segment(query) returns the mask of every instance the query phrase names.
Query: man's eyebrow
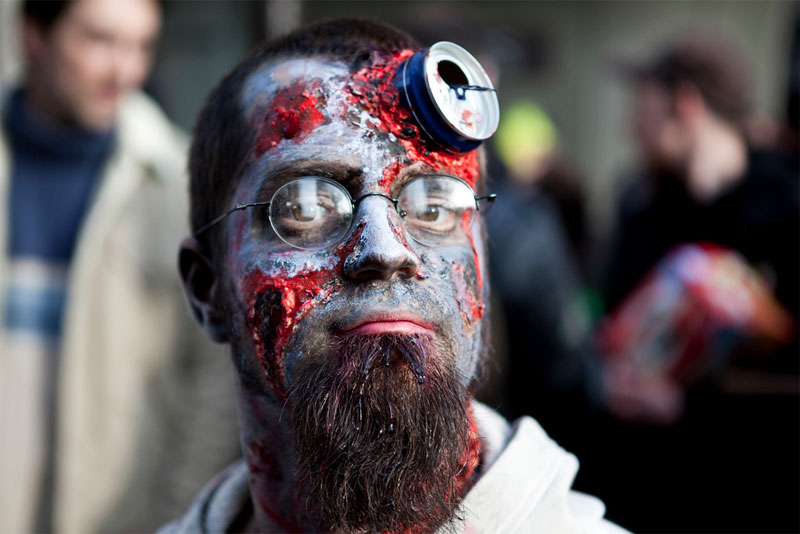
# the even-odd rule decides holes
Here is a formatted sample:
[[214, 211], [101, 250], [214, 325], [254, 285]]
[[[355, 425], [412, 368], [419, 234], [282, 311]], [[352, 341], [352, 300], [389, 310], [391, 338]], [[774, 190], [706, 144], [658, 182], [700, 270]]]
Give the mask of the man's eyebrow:
[[346, 189], [350, 190], [356, 180], [363, 176], [362, 168], [338, 162], [320, 161], [309, 160], [289, 163], [270, 171], [259, 187], [257, 198], [261, 201], [268, 200], [276, 189], [291, 179], [307, 176], [318, 176], [332, 179], [342, 184]]
[[428, 164], [421, 162], [416, 162], [402, 169], [398, 175], [396, 180], [393, 186], [396, 188], [402, 187], [406, 183], [419, 176], [441, 174]]

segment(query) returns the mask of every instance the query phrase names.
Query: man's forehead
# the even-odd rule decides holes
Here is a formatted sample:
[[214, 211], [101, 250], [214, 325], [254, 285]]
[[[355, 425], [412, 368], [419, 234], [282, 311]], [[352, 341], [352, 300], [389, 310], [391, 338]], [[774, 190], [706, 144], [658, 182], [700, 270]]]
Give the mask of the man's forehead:
[[371, 115], [352, 93], [353, 74], [345, 63], [325, 57], [304, 57], [300, 58], [282, 58], [265, 64], [248, 77], [242, 89], [242, 104], [245, 121], [256, 133], [251, 155], [255, 173], [263, 179], [277, 170], [295, 165], [301, 168], [306, 161], [313, 161], [315, 165], [357, 169], [365, 176], [382, 172], [387, 155], [391, 158], [398, 149], [388, 149], [386, 136], [380, 141], [373, 135], [364, 135], [368, 131], [375, 131], [379, 120]]
[[243, 86], [241, 96], [245, 121], [253, 130], [255, 135], [250, 154], [250, 174], [264, 180], [277, 167], [303, 160], [327, 161], [363, 170], [362, 175], [368, 181], [378, 180], [380, 187], [388, 187], [411, 167], [426, 167], [428, 171], [454, 175], [473, 185], [479, 175], [476, 153], [451, 154], [428, 144], [419, 131], [410, 112], [401, 106], [393, 80], [396, 70], [412, 52], [404, 51], [396, 54], [374, 54], [369, 65], [354, 71], [344, 62], [321, 56], [309, 57], [279, 58], [263, 65], [250, 75]]
[[241, 97], [243, 111], [247, 116], [260, 106], [269, 103], [277, 92], [301, 84], [308, 84], [315, 83], [319, 85], [336, 86], [341, 86], [349, 72], [347, 67], [343, 62], [328, 58], [317, 57], [279, 58], [265, 63], [251, 74], [243, 86]]

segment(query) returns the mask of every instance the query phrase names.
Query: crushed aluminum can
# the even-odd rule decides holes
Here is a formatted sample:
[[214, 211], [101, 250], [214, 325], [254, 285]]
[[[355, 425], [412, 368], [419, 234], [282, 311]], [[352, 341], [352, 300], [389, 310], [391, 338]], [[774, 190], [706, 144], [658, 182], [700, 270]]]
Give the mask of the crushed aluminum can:
[[499, 106], [495, 90], [488, 76], [477, 60], [463, 48], [451, 42], [443, 41], [418, 51], [401, 65], [393, 81], [400, 91], [400, 103], [410, 110], [419, 127], [428, 137], [448, 150], [454, 152], [467, 152], [475, 149], [485, 140], [493, 135], [499, 123]]

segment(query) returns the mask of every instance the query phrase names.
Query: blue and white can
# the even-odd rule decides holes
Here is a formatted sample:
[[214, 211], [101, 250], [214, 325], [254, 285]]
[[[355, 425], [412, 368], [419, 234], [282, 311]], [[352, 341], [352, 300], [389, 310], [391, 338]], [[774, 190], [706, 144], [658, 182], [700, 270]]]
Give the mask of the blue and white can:
[[428, 48], [421, 49], [403, 63], [395, 76], [394, 83], [400, 89], [400, 102], [410, 110], [417, 124], [426, 135], [449, 151], [456, 152], [465, 152], [473, 150], [495, 133], [499, 122], [499, 106], [495, 90], [488, 76], [478, 61], [466, 50], [451, 42], [441, 41]]

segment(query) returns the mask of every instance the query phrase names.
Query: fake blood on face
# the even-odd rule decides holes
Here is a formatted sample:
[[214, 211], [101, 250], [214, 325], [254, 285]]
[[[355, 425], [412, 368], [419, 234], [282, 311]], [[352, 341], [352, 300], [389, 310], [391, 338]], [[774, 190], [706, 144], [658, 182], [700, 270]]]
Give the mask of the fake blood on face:
[[298, 142], [305, 138], [318, 127], [331, 121], [319, 110], [324, 107], [326, 98], [319, 82], [308, 84], [303, 80], [299, 80], [296, 84], [278, 91], [274, 96], [261, 125], [255, 146], [255, 154], [257, 158], [286, 139]]
[[[373, 126], [385, 134], [391, 134], [401, 145], [406, 153], [404, 157], [396, 159], [384, 169], [379, 185], [387, 191], [403, 169], [410, 164], [421, 162], [433, 169], [457, 176], [474, 188], [480, 172], [477, 151], [460, 154], [446, 152], [422, 135], [409, 110], [400, 103], [399, 92], [393, 81], [398, 69], [414, 52], [406, 50], [392, 55], [378, 53], [372, 65], [356, 72], [352, 78], [352, 82], [344, 88], [352, 95], [348, 98], [349, 103], [366, 111], [379, 121]], [[479, 290], [482, 286], [482, 277], [478, 255], [471, 229], [464, 228], [471, 242]], [[480, 295], [476, 298], [465, 291], [465, 298], [469, 299], [473, 318], [476, 319], [483, 315], [483, 305]]]
[[473, 413], [472, 404], [470, 401], [467, 414], [469, 421], [469, 440], [468, 449], [465, 453], [463, 460], [464, 469], [458, 476], [456, 482], [456, 490], [459, 495], [463, 497], [472, 485], [474, 477], [480, 464], [481, 448], [479, 429]]
[[399, 91], [393, 82], [398, 69], [406, 59], [413, 55], [413, 51], [405, 50], [394, 54], [375, 53], [376, 57], [371, 66], [363, 68], [354, 74], [351, 83], [344, 88], [352, 95], [348, 98], [349, 103], [367, 111], [370, 115], [378, 120], [374, 127], [385, 134], [391, 134], [401, 145], [405, 151], [405, 156], [386, 167], [379, 185], [387, 190], [403, 168], [412, 163], [422, 162], [433, 169], [455, 175], [473, 187], [479, 175], [478, 157], [476, 151], [460, 154], [449, 153], [443, 150], [429, 139], [423, 136], [408, 110], [399, 101]]
[[[475, 295], [466, 282], [464, 270], [462, 266], [454, 262], [452, 263], [453, 271], [453, 279], [457, 292], [459, 309], [466, 325], [474, 324], [477, 320], [483, 316], [484, 309], [484, 305], [480, 295]], [[476, 262], [476, 269], [479, 267]]]
[[324, 270], [304, 270], [292, 275], [268, 275], [256, 269], [247, 275], [242, 284], [242, 291], [248, 304], [248, 318], [250, 322], [253, 340], [267, 378], [271, 381], [276, 392], [282, 398], [286, 398], [282, 360], [283, 349], [296, 324], [314, 303], [323, 299], [336, 288], [333, 271]]
[[341, 287], [341, 279], [339, 278], [345, 258], [350, 255], [361, 236], [364, 226], [359, 226], [349, 240], [338, 247], [335, 252], [337, 261], [333, 267], [321, 269], [305, 269], [293, 273], [267, 274], [256, 268], [245, 276], [241, 286], [241, 290], [247, 304], [249, 325], [253, 342], [267, 379], [272, 383], [274, 391], [283, 401], [287, 398], [283, 368], [283, 358], [285, 346], [297, 324], [307, 312]]

